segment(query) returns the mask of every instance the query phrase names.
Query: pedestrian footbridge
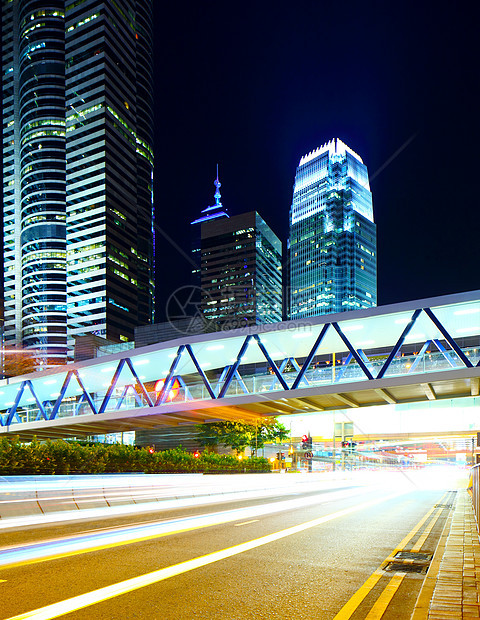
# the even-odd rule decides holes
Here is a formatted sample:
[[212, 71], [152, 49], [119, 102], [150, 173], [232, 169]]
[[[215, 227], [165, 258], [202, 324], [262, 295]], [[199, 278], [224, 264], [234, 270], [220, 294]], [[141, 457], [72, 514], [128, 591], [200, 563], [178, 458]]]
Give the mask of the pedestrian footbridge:
[[180, 334], [178, 339], [0, 381], [0, 434], [15, 434], [22, 438], [82, 436], [220, 420], [255, 420], [269, 416], [412, 402], [480, 395], [480, 291], [465, 293], [350, 312], [195, 336]]

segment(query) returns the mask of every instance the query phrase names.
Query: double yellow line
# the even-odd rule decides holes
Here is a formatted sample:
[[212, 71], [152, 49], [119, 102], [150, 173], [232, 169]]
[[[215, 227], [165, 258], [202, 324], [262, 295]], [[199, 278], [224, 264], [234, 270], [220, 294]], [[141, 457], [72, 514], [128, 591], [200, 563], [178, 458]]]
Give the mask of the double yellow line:
[[[420, 537], [410, 551], [417, 552], [420, 550], [441, 514], [444, 508], [433, 506], [382, 563], [378, 569], [374, 572], [349, 600], [335, 616], [334, 620], [348, 620], [354, 613], [362, 602], [373, 589], [384, 574], [384, 569], [386, 565], [394, 560], [397, 553], [404, 550], [407, 544], [412, 540], [429, 518], [433, 515]], [[401, 584], [406, 574], [405, 572], [397, 571], [384, 589], [364, 620], [378, 620], [381, 618]], [[446, 492], [442, 497], [439, 503], [441, 504], [448, 495]]]

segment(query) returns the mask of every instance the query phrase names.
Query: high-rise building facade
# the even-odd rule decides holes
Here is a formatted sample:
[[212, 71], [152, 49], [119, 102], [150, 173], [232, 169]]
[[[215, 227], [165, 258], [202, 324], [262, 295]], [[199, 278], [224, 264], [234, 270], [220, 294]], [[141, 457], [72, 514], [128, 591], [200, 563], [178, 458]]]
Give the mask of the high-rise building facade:
[[335, 139], [301, 158], [295, 177], [293, 200], [290, 212], [289, 259], [289, 317], [293, 319], [376, 306], [377, 298], [376, 267], [376, 227], [373, 217], [373, 209], [367, 169], [360, 157], [339, 139]]
[[151, 0], [49, 0], [3, 0], [3, 130], [4, 184], [5, 342], [40, 350], [48, 363], [64, 361], [76, 335], [92, 333], [117, 341], [132, 338], [135, 326], [153, 320], [153, 198], [152, 43]]
[[204, 318], [220, 328], [236, 328], [254, 324], [282, 321], [282, 243], [257, 212], [253, 211], [228, 218], [214, 219], [201, 223], [201, 271], [202, 293], [201, 308]]

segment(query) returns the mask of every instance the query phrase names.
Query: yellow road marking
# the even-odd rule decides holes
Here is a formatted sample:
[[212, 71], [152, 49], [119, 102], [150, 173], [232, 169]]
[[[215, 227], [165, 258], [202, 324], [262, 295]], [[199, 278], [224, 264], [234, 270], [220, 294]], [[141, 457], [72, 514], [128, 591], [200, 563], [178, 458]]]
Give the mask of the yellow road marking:
[[397, 572], [392, 578], [379, 597], [365, 618], [365, 620], [380, 620], [398, 589], [406, 574], [404, 573]]
[[260, 519], [256, 519], [252, 520], [240, 523], [234, 524], [234, 527], [237, 527], [256, 522], [260, 521], [258, 520]]
[[[417, 533], [423, 525], [432, 514], [435, 510], [435, 507], [432, 507], [417, 524], [405, 537], [399, 544], [382, 563], [378, 570], [382, 570], [387, 564], [393, 560], [395, 556], [398, 552], [403, 550], [408, 543]], [[441, 503], [446, 497], [449, 494], [445, 492], [441, 499], [438, 503]]]
[[379, 572], [375, 572], [364, 583], [335, 616], [334, 620], [346, 620], [350, 618], [364, 599], [377, 583], [383, 575]]
[[161, 581], [169, 578], [247, 551], [309, 529], [330, 521], [373, 506], [397, 497], [403, 493], [396, 493], [387, 496], [332, 513], [304, 523], [228, 548], [133, 578], [83, 594], [78, 596], [9, 618], [8, 620], [48, 620], [72, 612]]
[[[440, 569], [440, 565], [445, 551], [447, 541], [453, 521], [454, 510], [452, 510], [448, 516], [433, 558], [417, 599], [414, 610], [410, 620], [427, 620], [429, 613], [430, 604], [437, 582], [437, 577]], [[458, 496], [455, 504], [460, 500]]]
[[[401, 541], [399, 544], [382, 563], [378, 569], [374, 572], [348, 601], [336, 615], [333, 620], [348, 620], [353, 614], [361, 603], [375, 586], [384, 574], [383, 569], [388, 563], [392, 561], [397, 553], [403, 550], [408, 543], [415, 535], [435, 510], [433, 506], [407, 535]], [[442, 497], [439, 503], [443, 501], [448, 494], [446, 492]]]
[[424, 531], [417, 541], [415, 545], [412, 547], [411, 552], [416, 552], [420, 551], [420, 550], [434, 526], [438, 520], [443, 511], [442, 507], [437, 509], [437, 514], [433, 517]]

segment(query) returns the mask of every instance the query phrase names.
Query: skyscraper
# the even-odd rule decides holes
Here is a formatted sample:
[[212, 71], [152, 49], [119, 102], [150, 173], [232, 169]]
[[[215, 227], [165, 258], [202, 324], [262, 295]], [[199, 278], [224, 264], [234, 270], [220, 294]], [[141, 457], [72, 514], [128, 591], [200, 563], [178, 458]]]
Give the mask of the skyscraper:
[[314, 151], [302, 157], [296, 172], [290, 218], [289, 257], [290, 295], [289, 317], [293, 319], [375, 306], [377, 298], [376, 271], [376, 228], [373, 218], [372, 196], [370, 190], [367, 169], [360, 157], [339, 139], [334, 139]]
[[62, 362], [76, 335], [94, 333], [116, 341], [132, 338], [135, 325], [151, 322], [153, 314], [153, 248], [152, 53], [151, 0], [52, 0], [45, 2], [30, 0], [3, 1], [3, 112], [5, 304], [5, 342], [42, 350], [46, 363]]
[[281, 321], [282, 317], [282, 246], [280, 241], [257, 212], [253, 211], [228, 218], [214, 219], [201, 223], [201, 271], [202, 293], [201, 309], [205, 319], [223, 328], [236, 328], [248, 325]]

